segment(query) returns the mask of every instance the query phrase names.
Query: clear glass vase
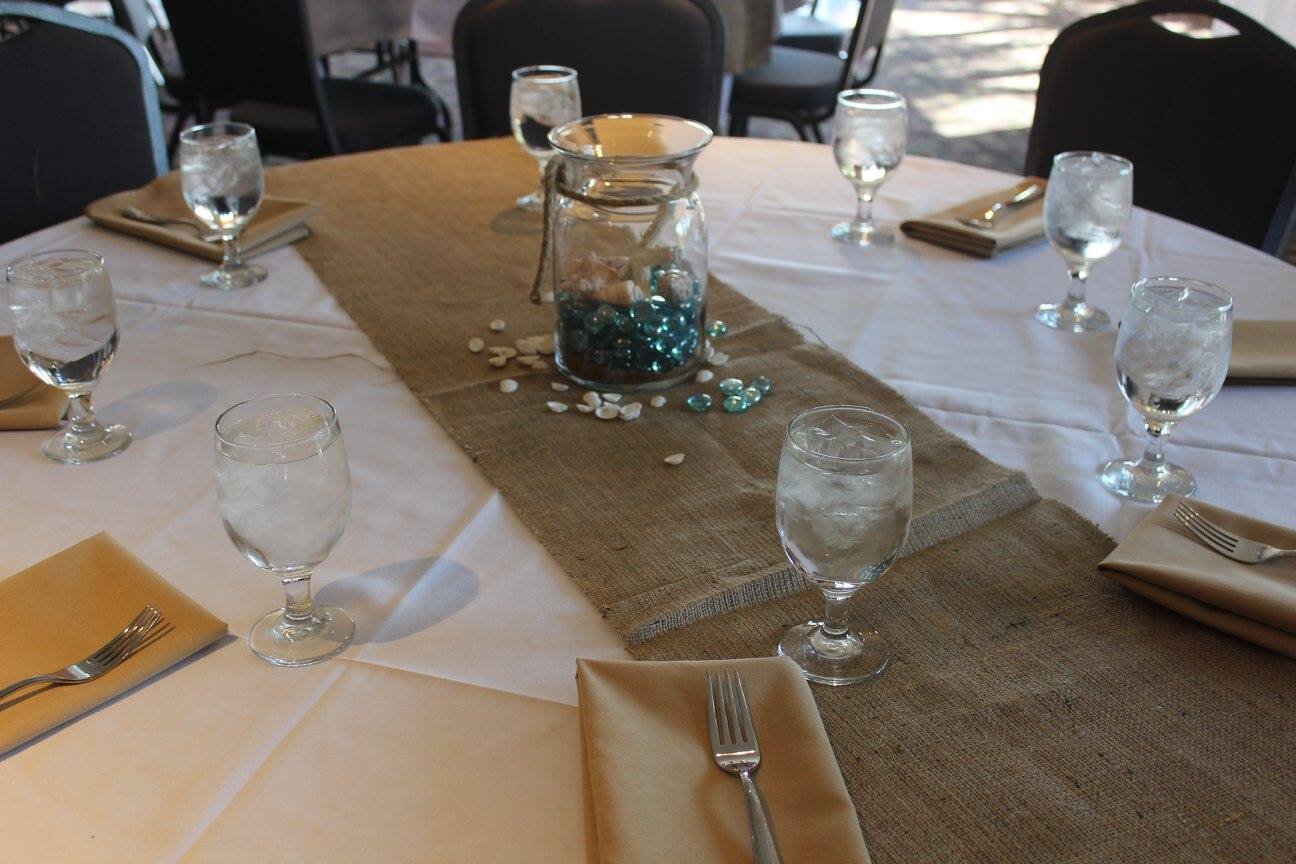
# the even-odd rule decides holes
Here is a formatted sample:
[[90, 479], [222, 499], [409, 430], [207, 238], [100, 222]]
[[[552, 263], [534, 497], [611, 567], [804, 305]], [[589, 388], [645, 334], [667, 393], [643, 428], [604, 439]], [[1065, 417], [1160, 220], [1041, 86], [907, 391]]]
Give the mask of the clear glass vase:
[[545, 178], [553, 199], [547, 211], [546, 243], [536, 289], [552, 286], [556, 307], [555, 360], [562, 373], [580, 385], [599, 390], [632, 391], [665, 389], [690, 377], [704, 351], [708, 268], [706, 223], [692, 164], [713, 136], [711, 130], [696, 122], [671, 117], [627, 114], [587, 117], [558, 127], [549, 134], [557, 155]]

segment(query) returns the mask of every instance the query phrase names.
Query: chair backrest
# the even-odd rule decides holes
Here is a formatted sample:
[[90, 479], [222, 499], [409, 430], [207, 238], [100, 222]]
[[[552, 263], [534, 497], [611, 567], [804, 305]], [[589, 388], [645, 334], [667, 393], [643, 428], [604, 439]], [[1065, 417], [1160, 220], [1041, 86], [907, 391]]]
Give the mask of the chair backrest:
[[314, 111], [329, 149], [340, 152], [332, 119], [325, 101], [304, 0], [162, 0], [184, 73], [186, 86], [206, 100], [210, 107], [227, 106], [243, 101], [255, 101], [307, 108]]
[[[1296, 194], [1296, 124], [1285, 101], [1296, 89], [1296, 49], [1238, 11], [1210, 0], [1151, 0], [1087, 18], [1062, 30], [1044, 60], [1024, 172], [1047, 177], [1054, 155], [1069, 150], [1102, 150], [1122, 155], [1134, 163], [1134, 203], [1276, 254], [1291, 230]], [[1184, 13], [1210, 16], [1231, 26], [1237, 35], [1200, 39], [1162, 27], [1153, 17]]]
[[[859, 12], [848, 45], [840, 90], [862, 86], [872, 80], [879, 67], [892, 13], [897, 0], [861, 0]], [[868, 61], [866, 70], [862, 69], [867, 55]]]
[[88, 203], [109, 194], [143, 185], [167, 170], [157, 92], [142, 47], [130, 35], [111, 24], [40, 3], [0, 0], [0, 113], [6, 127], [0, 137], [0, 243], [80, 214]]
[[456, 17], [453, 40], [456, 72], [465, 139], [509, 135], [508, 105], [512, 69], [533, 64], [554, 64], [572, 67], [578, 71], [583, 113], [588, 114], [638, 112], [664, 114], [696, 120], [716, 128], [724, 60], [725, 24], [712, 0], [469, 0]]

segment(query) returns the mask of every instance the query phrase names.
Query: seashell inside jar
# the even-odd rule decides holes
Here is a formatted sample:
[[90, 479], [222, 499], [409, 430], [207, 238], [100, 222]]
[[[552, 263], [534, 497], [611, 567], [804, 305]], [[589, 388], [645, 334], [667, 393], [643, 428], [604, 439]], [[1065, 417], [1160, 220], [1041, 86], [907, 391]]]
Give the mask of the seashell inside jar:
[[643, 115], [610, 115], [576, 120], [552, 131], [550, 139], [559, 157], [548, 178], [551, 183], [547, 251], [556, 307], [555, 364], [568, 378], [597, 390], [634, 391], [663, 389], [688, 379], [701, 360], [706, 326], [707, 246], [705, 218], [692, 169], [693, 161], [712, 136], [703, 125], [675, 118]]

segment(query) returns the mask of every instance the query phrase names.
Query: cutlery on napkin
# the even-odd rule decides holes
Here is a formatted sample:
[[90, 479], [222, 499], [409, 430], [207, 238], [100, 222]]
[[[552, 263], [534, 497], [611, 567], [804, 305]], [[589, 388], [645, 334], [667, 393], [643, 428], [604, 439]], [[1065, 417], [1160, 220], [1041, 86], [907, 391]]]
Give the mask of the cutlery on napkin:
[[[1037, 177], [1027, 177], [1014, 185], [902, 223], [901, 230], [908, 236], [978, 257], [989, 258], [1001, 252], [1030, 242], [1044, 235], [1043, 198], [1042, 193], [1017, 207], [1005, 204], [1029, 187], [1038, 186], [1041, 190], [1046, 188], [1046, 181]], [[982, 229], [965, 224], [962, 219], [980, 218], [1000, 202], [1006, 205], [996, 212], [991, 229]]]
[[629, 864], [671, 862], [752, 862], [751, 834], [741, 786], [715, 766], [708, 728], [706, 674], [732, 668], [742, 675], [754, 722], [760, 727], [760, 788], [779, 829], [778, 842], [785, 862], [818, 861], [866, 864], [870, 859], [854, 809], [807, 683], [794, 663], [784, 657], [707, 662], [577, 661], [588, 833], [592, 847], [589, 860]]
[[[1262, 564], [1245, 564], [1223, 557], [1194, 538], [1172, 515], [1180, 498], [1170, 495], [1136, 527], [1098, 567], [1107, 575], [1134, 592], [1188, 617], [1296, 659], [1296, 559], [1288, 558]], [[1231, 512], [1194, 500], [1191, 506], [1208, 519], [1234, 533], [1282, 548], [1296, 548], [1296, 531]]]
[[[101, 226], [214, 261], [221, 261], [223, 254], [221, 242], [200, 239], [207, 229], [200, 231], [188, 223], [197, 221], [183, 200], [179, 172], [172, 172], [139, 189], [125, 191], [94, 201], [86, 207], [85, 215]], [[303, 200], [266, 195], [256, 214], [238, 236], [245, 257], [251, 257], [292, 243], [310, 235], [305, 222], [321, 209], [319, 204]], [[142, 221], [141, 216], [169, 221], [173, 224], [158, 224]], [[134, 219], [124, 214], [138, 210]]]
[[1296, 320], [1281, 321], [1234, 320], [1232, 344], [1227, 380], [1234, 382], [1272, 383], [1296, 383]]
[[58, 668], [77, 658], [88, 656], [102, 645], [106, 634], [119, 629], [147, 604], [164, 610], [173, 630], [98, 679], [74, 686], [32, 688], [0, 700], [0, 754], [88, 711], [151, 678], [225, 635], [228, 627], [161, 577], [103, 532], [58, 553], [0, 582], [0, 633], [4, 633], [4, 649], [0, 651], [0, 682], [16, 681], [38, 672]]
[[25, 366], [15, 351], [12, 336], [0, 336], [0, 431], [10, 431], [54, 428], [60, 425], [67, 408], [68, 398], [63, 391], [40, 382]]

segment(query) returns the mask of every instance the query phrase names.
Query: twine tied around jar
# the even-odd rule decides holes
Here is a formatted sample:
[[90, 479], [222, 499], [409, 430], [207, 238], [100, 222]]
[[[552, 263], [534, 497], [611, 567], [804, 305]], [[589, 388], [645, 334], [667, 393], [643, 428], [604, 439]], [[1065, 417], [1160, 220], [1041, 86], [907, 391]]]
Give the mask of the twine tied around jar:
[[565, 170], [565, 161], [555, 156], [547, 165], [543, 178], [544, 202], [542, 213], [542, 239], [540, 259], [530, 295], [531, 302], [538, 305], [542, 302], [542, 290], [552, 268], [553, 246], [553, 228], [559, 202], [559, 195], [599, 208], [616, 207], [640, 207], [655, 206], [659, 209], [639, 243], [640, 247], [648, 248], [669, 216], [669, 203], [690, 196], [696, 191], [698, 184], [696, 174], [690, 171], [682, 187], [651, 195], [636, 197], [612, 197], [579, 191], [568, 183]]

